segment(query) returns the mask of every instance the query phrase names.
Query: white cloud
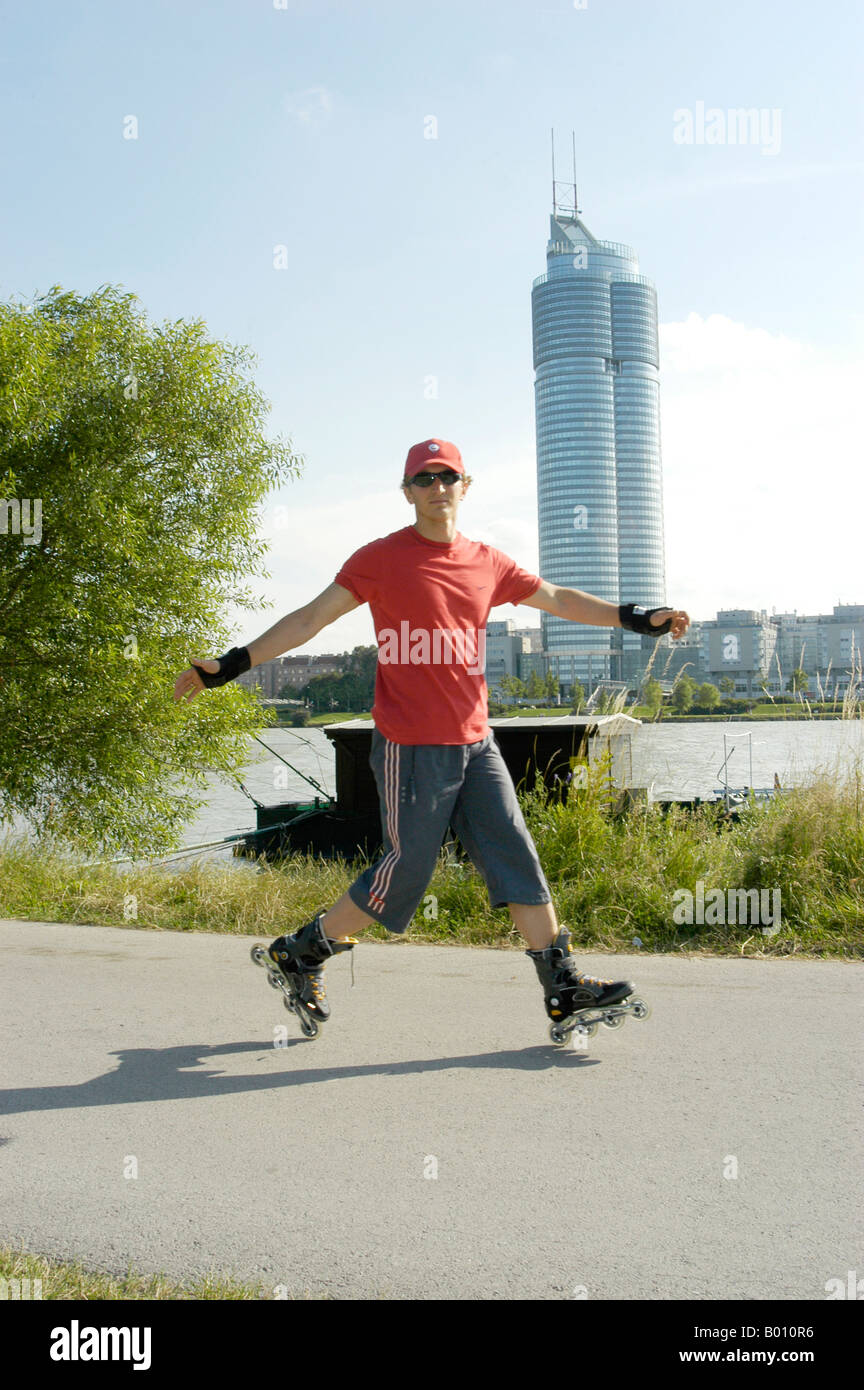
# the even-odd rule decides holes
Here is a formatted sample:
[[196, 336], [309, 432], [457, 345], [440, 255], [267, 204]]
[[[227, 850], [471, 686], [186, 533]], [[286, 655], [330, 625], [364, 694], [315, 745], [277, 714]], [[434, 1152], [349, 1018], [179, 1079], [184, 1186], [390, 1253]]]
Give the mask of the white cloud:
[[663, 353], [663, 382], [665, 387], [668, 372], [682, 373], [727, 370], [739, 374], [754, 367], [773, 372], [784, 371], [791, 365], [803, 363], [807, 353], [805, 346], [795, 340], [757, 328], [749, 328], [722, 315], [710, 315], [705, 319], [692, 312], [685, 322], [662, 325], [660, 329]]

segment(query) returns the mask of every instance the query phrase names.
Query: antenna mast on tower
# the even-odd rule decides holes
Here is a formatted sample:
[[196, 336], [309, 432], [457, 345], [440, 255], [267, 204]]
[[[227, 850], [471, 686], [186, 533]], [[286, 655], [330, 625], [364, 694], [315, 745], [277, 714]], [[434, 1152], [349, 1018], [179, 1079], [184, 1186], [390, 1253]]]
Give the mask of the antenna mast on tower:
[[[575, 146], [575, 131], [571, 132], [572, 138], [573, 183], [557, 182], [555, 178], [554, 129], [552, 127], [552, 191], [553, 215], [557, 216], [560, 212], [563, 216], [575, 219], [579, 214], [576, 179]], [[558, 192], [560, 188], [562, 192], [560, 197]]]

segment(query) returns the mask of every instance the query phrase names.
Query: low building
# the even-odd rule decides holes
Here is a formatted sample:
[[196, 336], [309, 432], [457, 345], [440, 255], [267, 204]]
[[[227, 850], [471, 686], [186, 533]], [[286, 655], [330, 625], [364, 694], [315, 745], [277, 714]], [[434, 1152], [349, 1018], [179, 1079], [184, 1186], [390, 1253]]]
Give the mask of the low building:
[[796, 612], [776, 614], [770, 619], [778, 631], [775, 661], [768, 688], [772, 693], [785, 691], [794, 671], [802, 668], [809, 679], [808, 688], [811, 695], [829, 698], [844, 694], [853, 680], [859, 682], [864, 646], [864, 605], [836, 605], [831, 614], [813, 615], [800, 615]]
[[520, 659], [527, 648], [527, 640], [523, 635], [517, 632], [514, 621], [510, 618], [500, 621], [487, 622], [486, 631], [486, 652], [485, 675], [487, 686], [490, 691], [506, 676], [520, 677]]
[[342, 673], [345, 657], [335, 654], [307, 655], [282, 656], [256, 666], [238, 678], [239, 682], [250, 689], [260, 687], [262, 698], [277, 698], [285, 687], [298, 691], [316, 676]]
[[734, 693], [740, 695], [758, 695], [768, 682], [777, 644], [777, 629], [765, 610], [719, 610], [715, 619], [701, 623], [701, 644], [704, 678], [719, 686], [721, 680], [726, 676], [734, 681]]

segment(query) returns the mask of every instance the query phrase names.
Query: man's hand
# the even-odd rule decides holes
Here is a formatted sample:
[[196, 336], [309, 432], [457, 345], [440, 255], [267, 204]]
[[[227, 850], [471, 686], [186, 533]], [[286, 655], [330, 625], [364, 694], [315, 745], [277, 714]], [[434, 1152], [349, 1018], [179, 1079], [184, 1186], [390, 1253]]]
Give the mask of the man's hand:
[[[199, 693], [205, 689], [204, 684], [194, 665], [179, 675], [174, 688], [174, 702], [189, 702]], [[200, 661], [193, 659], [194, 664], [201, 666], [208, 674], [216, 674], [220, 668], [220, 661], [216, 659], [204, 659]]]
[[666, 608], [658, 610], [652, 614], [650, 620], [651, 626], [659, 626], [671, 619], [670, 635], [676, 640], [684, 635], [690, 622], [689, 616], [685, 611]]

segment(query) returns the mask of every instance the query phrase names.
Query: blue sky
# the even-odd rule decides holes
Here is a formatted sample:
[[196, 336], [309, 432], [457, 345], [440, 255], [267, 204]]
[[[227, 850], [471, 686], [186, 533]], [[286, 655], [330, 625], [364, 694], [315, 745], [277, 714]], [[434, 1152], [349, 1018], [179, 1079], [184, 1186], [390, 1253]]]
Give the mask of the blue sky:
[[[0, 296], [27, 300], [57, 283], [81, 293], [112, 282], [136, 293], [151, 320], [203, 317], [214, 337], [249, 344], [260, 357], [255, 378], [273, 406], [269, 429], [289, 436], [307, 461], [304, 477], [273, 497], [260, 518], [272, 547], [261, 615], [240, 615], [236, 638], [249, 640], [325, 587], [354, 548], [413, 519], [397, 485], [407, 447], [430, 434], [456, 440], [475, 479], [459, 529], [501, 547], [529, 569], [538, 568], [530, 282], [544, 271], [550, 202], [550, 127], [555, 126], [559, 180], [570, 175], [570, 131], [575, 129], [580, 208], [594, 236], [633, 244], [659, 295], [668, 601], [702, 619], [733, 606], [813, 612], [864, 599], [859, 405], [862, 360], [860, 10], [847, 3], [596, 0], [352, 3], [329, 0], [47, 4], [3, 4], [0, 102], [6, 215], [0, 224]], [[774, 123], [771, 142], [677, 143], [675, 112], [755, 108]], [[374, 638], [365, 606], [325, 631], [305, 650], [341, 650]], [[504, 608], [492, 615], [535, 624], [536, 610]], [[137, 120], [137, 139], [123, 138], [127, 117]]]

